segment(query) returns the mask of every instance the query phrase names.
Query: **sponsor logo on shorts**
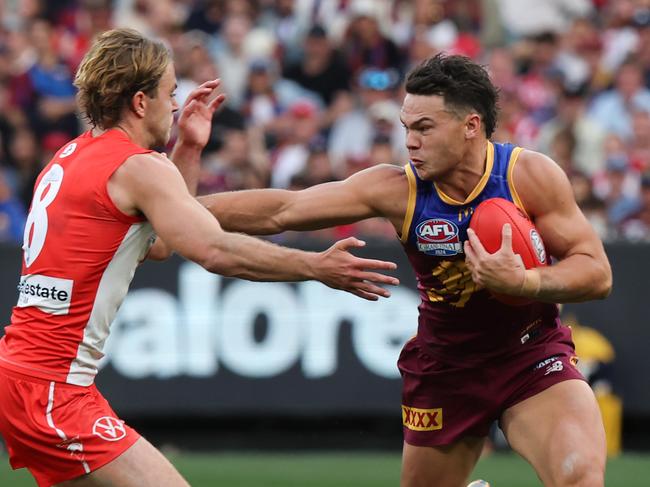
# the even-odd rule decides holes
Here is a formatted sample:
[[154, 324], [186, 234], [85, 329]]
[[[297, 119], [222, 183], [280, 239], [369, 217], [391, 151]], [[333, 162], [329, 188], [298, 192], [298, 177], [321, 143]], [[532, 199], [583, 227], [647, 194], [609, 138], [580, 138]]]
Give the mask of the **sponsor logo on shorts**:
[[429, 255], [440, 256], [451, 256], [463, 252], [462, 245], [460, 241], [458, 227], [451, 221], [444, 219], [437, 218], [435, 219], [429, 219], [419, 223], [416, 229], [417, 246], [419, 251]]
[[540, 236], [535, 229], [530, 229], [530, 237], [531, 243], [536, 253], [539, 262], [543, 264], [546, 262], [546, 254], [545, 250], [544, 245]]
[[570, 357], [570, 364], [575, 367], [577, 367], [579, 361], [579, 357], [574, 355]]
[[123, 421], [112, 417], [105, 416], [96, 420], [93, 426], [93, 434], [107, 441], [118, 441], [122, 439], [126, 436], [126, 429]]
[[439, 430], [443, 428], [442, 408], [424, 409], [416, 408], [403, 405], [402, 406], [403, 425], [409, 429], [415, 431], [430, 431]]
[[544, 375], [547, 375], [554, 372], [558, 372], [562, 371], [564, 367], [562, 362], [558, 360], [548, 366]]
[[73, 285], [73, 280], [58, 278], [36, 274], [21, 276], [17, 287], [19, 294], [17, 307], [36, 307], [46, 313], [57, 315], [64, 315], [68, 314], [70, 305]]
[[542, 368], [546, 366], [552, 362], [558, 359], [558, 356], [552, 356], [538, 363], [534, 368], [534, 370], [537, 370]]

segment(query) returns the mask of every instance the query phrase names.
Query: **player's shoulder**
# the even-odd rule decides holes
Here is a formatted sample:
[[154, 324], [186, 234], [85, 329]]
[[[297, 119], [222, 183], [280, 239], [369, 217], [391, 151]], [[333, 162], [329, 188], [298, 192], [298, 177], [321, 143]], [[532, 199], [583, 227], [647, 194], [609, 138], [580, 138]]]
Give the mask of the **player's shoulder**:
[[153, 151], [151, 152], [139, 153], [133, 154], [126, 158], [119, 169], [120, 172], [128, 174], [141, 174], [146, 177], [163, 174], [171, 172], [177, 172], [177, 167], [163, 154]]
[[169, 165], [173, 166], [173, 164], [166, 156], [166, 155], [155, 151], [146, 152], [136, 153], [129, 156], [125, 159], [125, 163], [135, 164], [154, 165], [152, 166], [161, 165], [165, 166]]
[[407, 178], [405, 167], [400, 165], [388, 164], [377, 164], [379, 165], [372, 166], [359, 172], [354, 174], [352, 177], [368, 181], [375, 180], [385, 183], [393, 181], [398, 181], [402, 180], [406, 182]]
[[115, 172], [112, 179], [125, 182], [130, 181], [147, 186], [151, 186], [159, 182], [163, 183], [167, 179], [171, 177], [174, 178], [178, 175], [178, 170], [174, 164], [163, 154], [156, 152], [147, 152], [134, 154], [129, 156], [125, 160]]
[[554, 187], [566, 180], [566, 175], [563, 169], [551, 158], [543, 153], [527, 149], [523, 149], [518, 156], [516, 164], [513, 169], [513, 176], [515, 185], [523, 190], [538, 188], [543, 189], [547, 187]]
[[515, 166], [513, 170], [512, 181], [526, 208], [532, 210], [532, 214], [544, 211], [545, 207], [564, 193], [572, 194], [566, 173], [552, 158], [540, 152], [524, 149], [519, 155]]
[[404, 166], [388, 164], [379, 164], [358, 172], [349, 177], [346, 182], [360, 191], [371, 194], [386, 194], [395, 191], [408, 191], [408, 180]]
[[523, 148], [517, 158], [517, 163], [514, 170], [525, 174], [535, 178], [538, 177], [551, 176], [564, 173], [561, 167], [550, 157], [540, 152]]

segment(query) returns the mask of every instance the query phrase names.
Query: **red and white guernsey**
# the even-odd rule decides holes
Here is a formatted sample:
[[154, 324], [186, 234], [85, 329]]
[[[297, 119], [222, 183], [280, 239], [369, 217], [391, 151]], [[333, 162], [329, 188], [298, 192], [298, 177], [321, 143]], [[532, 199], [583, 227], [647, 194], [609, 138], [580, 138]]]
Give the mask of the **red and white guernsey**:
[[135, 144], [120, 130], [110, 130], [95, 138], [88, 131], [60, 149], [38, 177], [24, 235], [22, 271], [18, 287], [19, 298], [0, 344], [0, 367], [47, 380], [87, 386], [93, 383], [113, 319], [126, 294], [138, 263], [143, 259], [153, 240], [153, 230], [144, 218], [126, 215], [115, 206], [108, 194], [107, 182], [116, 169], [130, 156], [150, 151]]

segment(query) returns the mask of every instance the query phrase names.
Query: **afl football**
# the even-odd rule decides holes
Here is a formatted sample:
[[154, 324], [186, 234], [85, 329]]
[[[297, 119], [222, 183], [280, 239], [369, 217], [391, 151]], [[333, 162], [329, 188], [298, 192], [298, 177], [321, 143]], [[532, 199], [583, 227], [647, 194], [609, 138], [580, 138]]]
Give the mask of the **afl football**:
[[[501, 246], [503, 224], [509, 223], [512, 229], [512, 244], [513, 252], [520, 255], [526, 269], [548, 265], [548, 259], [543, 242], [534, 224], [514, 203], [502, 198], [491, 198], [483, 201], [476, 208], [471, 218], [469, 227], [473, 229], [488, 253], [495, 253]], [[493, 292], [494, 297], [505, 304], [516, 306], [528, 304], [533, 301], [531, 299], [501, 294]]]

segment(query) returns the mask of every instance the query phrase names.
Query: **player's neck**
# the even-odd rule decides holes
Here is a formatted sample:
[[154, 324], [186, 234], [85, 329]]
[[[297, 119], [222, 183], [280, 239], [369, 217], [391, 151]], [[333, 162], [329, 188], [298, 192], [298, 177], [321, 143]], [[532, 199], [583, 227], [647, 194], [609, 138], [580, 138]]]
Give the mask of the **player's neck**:
[[123, 121], [117, 124], [109, 129], [95, 128], [92, 131], [93, 138], [101, 135], [109, 130], [117, 130], [123, 133], [135, 144], [144, 148], [149, 148], [149, 140], [143, 130], [139, 130], [138, 127]]
[[469, 147], [467, 152], [455, 168], [449, 173], [448, 177], [442, 178], [436, 182], [436, 186], [447, 195], [456, 200], [463, 201], [469, 196], [479, 183], [486, 170], [488, 141], [486, 139], [478, 140]]

